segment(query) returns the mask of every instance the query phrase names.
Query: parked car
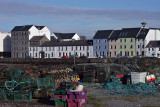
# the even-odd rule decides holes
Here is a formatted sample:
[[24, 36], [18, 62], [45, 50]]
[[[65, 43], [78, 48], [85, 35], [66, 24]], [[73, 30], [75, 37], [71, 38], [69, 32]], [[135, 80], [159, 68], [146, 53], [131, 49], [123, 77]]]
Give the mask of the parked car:
[[78, 58], [87, 58], [87, 56], [81, 56]]
[[129, 56], [125, 56], [127, 55], [120, 57], [123, 58], [126, 59], [124, 58], [129, 58]]
[[80, 57], [77, 55], [72, 55], [68, 57], [71, 58], [75, 58], [73, 57], [78, 58]]
[[63, 56], [60, 58], [70, 58], [67, 56]]
[[143, 56], [137, 55], [139, 56], [133, 56], [134, 59], [138, 59], [142, 57]]

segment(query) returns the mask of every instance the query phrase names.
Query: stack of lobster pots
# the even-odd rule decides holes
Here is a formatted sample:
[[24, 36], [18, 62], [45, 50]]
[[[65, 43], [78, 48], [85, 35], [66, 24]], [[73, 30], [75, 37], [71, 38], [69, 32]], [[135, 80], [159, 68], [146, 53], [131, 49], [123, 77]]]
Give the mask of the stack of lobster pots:
[[55, 106], [70, 107], [82, 107], [86, 105], [87, 97], [87, 90], [85, 90], [83, 89], [83, 85], [78, 85], [78, 82], [63, 82], [54, 92], [54, 98]]

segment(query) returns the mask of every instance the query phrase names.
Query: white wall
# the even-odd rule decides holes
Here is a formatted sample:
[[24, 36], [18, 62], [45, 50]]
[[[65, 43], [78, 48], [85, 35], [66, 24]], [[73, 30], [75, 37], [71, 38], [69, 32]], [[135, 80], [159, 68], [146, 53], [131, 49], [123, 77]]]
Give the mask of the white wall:
[[78, 34], [76, 34], [71, 38], [75, 40], [80, 40], [80, 36], [79, 38]]
[[[45, 54], [45, 58], [49, 58], [47, 57], [50, 56], [50, 58], [61, 58], [63, 55], [64, 52], [64, 56], [70, 56], [70, 54], [73, 55], [77, 52], [77, 54], [79, 57], [81, 52], [81, 56], [87, 56], [87, 52], [89, 53], [89, 57], [87, 58], [93, 58], [93, 46], [89, 46], [84, 46], [84, 50], [83, 51], [83, 46], [81, 46], [81, 50], [80, 51], [80, 46], [77, 46], [77, 50], [76, 51], [76, 46], [68, 46], [67, 45], [67, 49], [66, 51], [66, 46], [54, 46], [56, 47], [52, 46], [54, 47], [47, 47], [47, 50], [46, 47], [37, 47], [37, 51], [35, 48], [33, 52], [33, 48], [34, 48], [36, 47], [31, 47], [30, 46], [31, 50], [29, 48], [29, 55], [31, 55], [31, 57], [36, 58], [41, 58], [40, 53], [39, 55], [40, 51], [44, 51], [46, 53], [44, 54], [48, 53], [47, 54], [46, 56]], [[61, 53], [61, 56], [59, 56], [59, 53]], [[88, 51], [87, 47], [90, 49]], [[36, 55], [37, 52], [37, 57], [35, 57]], [[72, 47], [73, 47], [73, 51], [72, 48]], [[53, 52], [53, 57], [52, 55]]]
[[[159, 50], [160, 47], [152, 47], [152, 49], [151, 47], [149, 51], [149, 48], [145, 48], [147, 49], [146, 56], [148, 57], [156, 57], [160, 58], [160, 48]], [[153, 55], [154, 53], [154, 56]]]
[[49, 29], [45, 26], [44, 28], [39, 31], [40, 33], [40, 35], [45, 35], [50, 41], [50, 38], [51, 34]]
[[11, 33], [1, 32], [0, 33], [0, 52], [11, 52]]
[[[142, 50], [143, 52], [145, 47], [143, 48], [144, 43], [143, 39], [136, 39], [136, 55], [138, 51], [139, 55], [142, 55]], [[139, 44], [139, 49], [138, 47]], [[144, 53], [144, 55], [145, 55], [145, 54]]]
[[[149, 42], [149, 41], [154, 40], [160, 40], [160, 30], [156, 29], [150, 29], [147, 35], [146, 36], [146, 37], [144, 41], [144, 46], [146, 47]], [[145, 54], [147, 57], [147, 53], [146, 52], [148, 51], [145, 47]]]

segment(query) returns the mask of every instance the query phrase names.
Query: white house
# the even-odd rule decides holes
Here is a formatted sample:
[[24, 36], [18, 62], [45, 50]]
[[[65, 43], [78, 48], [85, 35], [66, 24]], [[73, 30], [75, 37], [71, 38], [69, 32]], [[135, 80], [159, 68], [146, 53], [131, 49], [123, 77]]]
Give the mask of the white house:
[[[54, 39], [58, 39], [62, 41], [69, 41], [76, 40], [80, 40], [80, 38], [77, 33], [53, 33], [51, 37], [56, 38]], [[52, 40], [52, 39], [51, 38], [51, 40]]]
[[136, 49], [137, 55], [147, 56], [147, 51], [149, 51], [145, 48], [150, 41], [160, 40], [160, 30], [157, 28], [141, 28], [138, 34], [137, 33], [136, 42]]
[[69, 57], [73, 55], [83, 56], [87, 56], [88, 58], [92, 58], [93, 56], [93, 41], [91, 40], [79, 40], [75, 41], [62, 41], [58, 42], [48, 41], [45, 42], [41, 45], [37, 47], [32, 47], [31, 45], [29, 53], [30, 57], [35, 58], [61, 58], [63, 56], [67, 56]]
[[160, 58], [160, 40], [156, 41], [151, 41], [147, 44], [146, 48], [147, 52], [146, 50], [146, 56], [149, 57], [156, 57]]
[[27, 58], [25, 57], [29, 56], [29, 40], [34, 36], [46, 36], [50, 41], [50, 30], [45, 26], [41, 26], [29, 25], [25, 25], [23, 26], [16, 26], [12, 29], [11, 34], [11, 57], [14, 58]]
[[0, 32], [0, 57], [2, 58], [7, 57], [11, 57], [11, 33], [5, 32]]

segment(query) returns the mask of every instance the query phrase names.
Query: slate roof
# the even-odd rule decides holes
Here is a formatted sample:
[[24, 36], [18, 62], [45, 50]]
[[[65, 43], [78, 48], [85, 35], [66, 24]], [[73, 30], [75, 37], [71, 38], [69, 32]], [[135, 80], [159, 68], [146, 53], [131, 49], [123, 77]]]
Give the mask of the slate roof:
[[53, 33], [58, 37], [56, 38], [63, 39], [72, 39], [72, 37], [77, 33]]
[[34, 25], [26, 25], [22, 26], [16, 26], [11, 30], [14, 31], [27, 31]]
[[46, 36], [34, 36], [29, 40], [32, 41], [38, 41], [45, 37]]
[[35, 26], [38, 30], [42, 30], [45, 26]]
[[57, 39], [53, 36], [51, 36], [51, 41], [57, 41]]
[[151, 41], [147, 44], [146, 48], [153, 47], [160, 47], [160, 41]]
[[[33, 26], [35, 25], [24, 25], [22, 26], [16, 26], [10, 31], [27, 31]], [[40, 30], [44, 28], [46, 26], [34, 26], [39, 30]]]
[[119, 35], [121, 31], [122, 30], [114, 30], [110, 37], [108, 38], [111, 39], [118, 39]]
[[145, 28], [145, 29], [142, 28], [137, 37], [138, 38], [140, 38], [145, 39], [145, 38], [149, 31], [150, 30]]
[[45, 47], [58, 46], [92, 46], [93, 44], [93, 40], [77, 40], [73, 41], [66, 41], [56, 42], [50, 41], [44, 42], [41, 46], [41, 47]]
[[94, 39], [107, 39], [109, 37], [113, 30], [100, 30], [98, 31], [97, 31], [93, 38]]
[[136, 37], [139, 32], [141, 28], [123, 28], [120, 33], [119, 36], [119, 38], [136, 38]]

